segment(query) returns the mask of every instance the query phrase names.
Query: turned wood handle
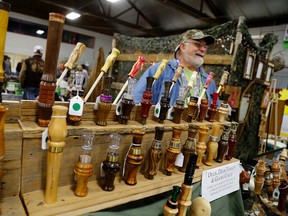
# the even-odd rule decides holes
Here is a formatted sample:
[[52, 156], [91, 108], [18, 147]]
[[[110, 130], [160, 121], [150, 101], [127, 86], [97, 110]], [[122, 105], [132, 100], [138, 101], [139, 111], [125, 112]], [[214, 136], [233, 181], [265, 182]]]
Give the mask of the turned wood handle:
[[149, 153], [148, 151], [149, 161], [147, 173], [148, 179], [152, 179], [154, 175], [158, 174], [157, 173], [157, 170], [158, 164], [161, 159], [162, 155], [162, 151], [161, 150], [157, 150], [150, 148]]
[[165, 68], [168, 63], [169, 62], [165, 59], [163, 59], [161, 63], [157, 69], [157, 70], [153, 77], [155, 80], [158, 80], [159, 76], [161, 75]]
[[172, 77], [172, 82], [176, 83], [179, 77], [181, 76], [183, 68], [185, 67], [183, 66], [180, 64], [179, 64], [177, 69], [176, 70], [173, 79]]
[[142, 67], [143, 63], [145, 60], [146, 59], [142, 56], [139, 56], [138, 59], [131, 69], [130, 73], [127, 75], [130, 76], [132, 78], [134, 78], [136, 74], [140, 69]]
[[113, 47], [111, 54], [109, 55], [108, 56], [106, 59], [105, 63], [101, 69], [102, 72], [107, 73], [108, 69], [113, 65], [117, 57], [120, 53], [120, 51], [118, 49], [114, 48]]
[[70, 70], [72, 69], [74, 64], [75, 64], [85, 49], [87, 47], [82, 43], [78, 42], [73, 50], [70, 55], [68, 60], [64, 66]]

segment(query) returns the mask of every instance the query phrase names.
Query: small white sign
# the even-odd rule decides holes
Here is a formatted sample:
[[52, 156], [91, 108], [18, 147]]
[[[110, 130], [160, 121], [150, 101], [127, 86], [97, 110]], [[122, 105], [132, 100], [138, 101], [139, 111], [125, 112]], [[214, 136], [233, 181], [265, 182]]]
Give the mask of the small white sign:
[[208, 170], [202, 172], [202, 180], [201, 191], [202, 197], [206, 198], [209, 202], [210, 202], [228, 194], [235, 191], [239, 190], [239, 179], [240, 167], [239, 162], [235, 162], [230, 164]]

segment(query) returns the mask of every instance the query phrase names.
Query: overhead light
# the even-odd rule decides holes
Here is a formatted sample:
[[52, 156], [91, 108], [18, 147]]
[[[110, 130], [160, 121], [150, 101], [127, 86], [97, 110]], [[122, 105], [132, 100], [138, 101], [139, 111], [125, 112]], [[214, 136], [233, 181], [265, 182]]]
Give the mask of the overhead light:
[[70, 12], [70, 13], [66, 15], [66, 18], [72, 20], [74, 20], [80, 17], [81, 15], [78, 13], [74, 12]]
[[112, 3], [114, 3], [120, 0], [106, 0]]
[[36, 33], [40, 35], [41, 35], [45, 32], [42, 30], [37, 30]]

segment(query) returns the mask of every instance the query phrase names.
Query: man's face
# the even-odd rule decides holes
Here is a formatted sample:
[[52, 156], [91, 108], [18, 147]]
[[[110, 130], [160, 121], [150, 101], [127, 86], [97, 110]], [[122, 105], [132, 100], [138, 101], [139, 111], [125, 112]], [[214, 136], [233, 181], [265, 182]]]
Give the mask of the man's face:
[[204, 60], [205, 59], [203, 59], [206, 53], [207, 49], [206, 43], [204, 39], [199, 40], [195, 40], [189, 39], [188, 40], [182, 43], [182, 50], [185, 61], [192, 66], [196, 67], [196, 68], [201, 66], [203, 64]]

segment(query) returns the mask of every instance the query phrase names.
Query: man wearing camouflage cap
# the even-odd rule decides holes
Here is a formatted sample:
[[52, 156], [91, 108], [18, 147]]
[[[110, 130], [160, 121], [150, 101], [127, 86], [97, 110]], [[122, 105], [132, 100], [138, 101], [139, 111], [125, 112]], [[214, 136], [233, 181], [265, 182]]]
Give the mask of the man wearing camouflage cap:
[[[162, 74], [160, 75], [158, 79], [154, 84], [152, 88], [153, 96], [152, 103], [156, 105], [163, 95], [165, 88], [164, 81], [171, 81], [179, 64], [185, 67], [183, 68], [182, 74], [174, 85], [170, 93], [170, 106], [173, 106], [177, 99], [179, 95], [179, 87], [182, 85], [187, 86], [189, 80], [191, 76], [193, 71], [198, 71], [197, 83], [195, 88], [191, 90], [190, 95], [198, 96], [205, 83], [208, 75], [204, 70], [202, 66], [204, 61], [204, 57], [206, 53], [207, 49], [207, 45], [210, 45], [214, 43], [215, 39], [212, 35], [206, 35], [200, 30], [193, 29], [185, 32], [180, 36], [179, 42], [175, 49], [174, 55], [175, 59], [170, 59]], [[141, 77], [136, 84], [134, 90], [134, 102], [137, 104], [141, 102], [143, 94], [146, 88], [146, 77], [153, 76], [161, 62], [159, 62], [148, 68]], [[208, 88], [204, 97], [208, 99], [209, 105], [212, 101], [211, 95], [216, 91], [216, 85], [214, 81], [212, 81]]]

